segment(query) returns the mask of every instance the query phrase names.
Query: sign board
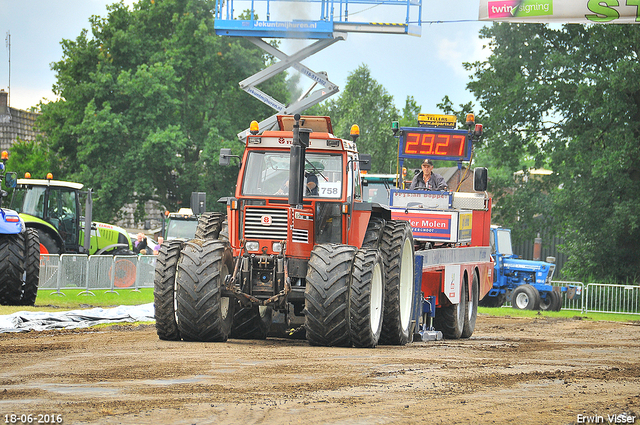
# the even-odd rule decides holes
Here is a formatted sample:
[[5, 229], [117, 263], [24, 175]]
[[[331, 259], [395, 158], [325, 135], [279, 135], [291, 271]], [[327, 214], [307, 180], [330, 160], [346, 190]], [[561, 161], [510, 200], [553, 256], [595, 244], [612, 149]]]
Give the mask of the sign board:
[[457, 119], [455, 115], [428, 114], [424, 114], [420, 113], [418, 116], [418, 125], [426, 127], [434, 127], [455, 128], [455, 126]]
[[419, 159], [430, 158], [436, 160], [441, 160], [468, 161], [471, 155], [472, 143], [471, 139], [467, 130], [444, 128], [440, 129], [436, 128], [416, 127], [418, 128], [403, 127], [400, 134], [399, 145], [401, 158], [415, 158]]
[[406, 207], [432, 209], [449, 209], [451, 205], [452, 196], [450, 192], [438, 192], [419, 190], [411, 190], [413, 191], [392, 189], [391, 188], [390, 205], [398, 207]]
[[462, 243], [471, 241], [472, 225], [472, 211], [423, 211], [419, 209], [405, 208], [398, 208], [391, 206], [391, 215], [393, 220], [402, 220], [409, 221], [412, 229], [414, 239], [421, 241], [443, 242]]
[[500, 21], [522, 23], [610, 23], [616, 24], [625, 23], [640, 24], [640, 8], [636, 0], [617, 1], [587, 0], [480, 0], [479, 13], [479, 21]]

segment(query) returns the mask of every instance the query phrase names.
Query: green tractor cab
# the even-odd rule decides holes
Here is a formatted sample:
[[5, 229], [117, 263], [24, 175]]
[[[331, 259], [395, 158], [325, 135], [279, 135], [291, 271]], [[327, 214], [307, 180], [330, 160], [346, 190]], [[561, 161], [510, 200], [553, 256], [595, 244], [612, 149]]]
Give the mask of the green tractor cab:
[[[114, 225], [95, 222], [91, 222], [91, 235], [89, 244], [85, 239], [84, 220], [81, 216], [80, 199], [80, 194], [90, 192], [82, 192], [83, 185], [79, 183], [60, 181], [49, 179], [18, 179], [11, 205], [12, 209], [18, 212], [27, 227], [36, 229], [39, 235], [41, 254], [83, 253], [91, 255], [100, 254], [123, 255], [133, 254], [131, 240], [126, 230]], [[90, 197], [89, 195], [85, 213], [89, 219], [92, 215]]]

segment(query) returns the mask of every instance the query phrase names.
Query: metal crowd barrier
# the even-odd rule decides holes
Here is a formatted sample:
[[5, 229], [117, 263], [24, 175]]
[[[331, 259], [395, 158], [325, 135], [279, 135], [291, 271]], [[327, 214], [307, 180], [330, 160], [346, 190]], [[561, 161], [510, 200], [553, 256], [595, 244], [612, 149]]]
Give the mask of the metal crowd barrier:
[[[585, 314], [589, 312], [594, 313], [619, 313], [640, 315], [640, 286], [636, 285], [625, 285], [594, 283], [589, 283], [585, 285], [583, 282], [569, 281], [553, 281], [552, 286], [567, 286], [569, 291], [561, 292], [563, 300], [562, 310], [575, 310]], [[511, 303], [508, 301], [503, 304], [503, 307], [511, 307]]]
[[64, 254], [60, 255], [41, 255], [40, 262], [39, 289], [52, 289], [61, 294], [63, 289], [84, 289], [79, 294], [92, 295], [94, 290], [104, 290], [116, 292], [120, 289], [128, 289], [137, 290], [141, 288], [153, 287], [156, 256], [152, 255], [124, 256], [98, 255], [90, 256], [74, 254]]
[[608, 312], [631, 314], [640, 314], [640, 286], [624, 285], [589, 283], [587, 286], [585, 302], [585, 311], [610, 313]]
[[[41, 255], [39, 290], [54, 290], [59, 293], [64, 289], [83, 289], [80, 294], [92, 295], [94, 290], [103, 290], [117, 292], [118, 289], [126, 289], [153, 288], [154, 282], [156, 255], [120, 256], [98, 255], [88, 257], [84, 255], [63, 254], [61, 255]], [[564, 286], [574, 288], [562, 293], [563, 299], [562, 309], [579, 311], [583, 313], [592, 312], [636, 314], [640, 315], [640, 286], [592, 283], [586, 285], [582, 282], [564, 281], [552, 281], [553, 286]], [[510, 306], [509, 302], [503, 306]]]

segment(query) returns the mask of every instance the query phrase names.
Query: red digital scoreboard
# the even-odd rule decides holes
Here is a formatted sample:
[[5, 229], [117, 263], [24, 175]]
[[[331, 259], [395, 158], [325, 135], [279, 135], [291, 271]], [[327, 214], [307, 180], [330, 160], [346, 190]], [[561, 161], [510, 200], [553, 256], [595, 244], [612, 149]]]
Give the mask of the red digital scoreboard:
[[469, 161], [471, 152], [471, 141], [467, 130], [441, 129], [404, 128], [400, 138], [400, 153], [403, 158], [429, 158], [437, 160], [459, 160]]

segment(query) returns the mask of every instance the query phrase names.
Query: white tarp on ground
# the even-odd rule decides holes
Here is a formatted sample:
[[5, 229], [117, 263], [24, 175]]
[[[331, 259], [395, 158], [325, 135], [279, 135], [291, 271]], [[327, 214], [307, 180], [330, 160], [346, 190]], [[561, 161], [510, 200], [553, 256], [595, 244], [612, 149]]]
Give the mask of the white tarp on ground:
[[480, 0], [479, 21], [499, 21], [521, 23], [591, 23], [640, 24], [640, 7], [635, 0], [623, 2], [615, 1], [585, 0]]
[[77, 310], [58, 312], [42, 312], [22, 311], [8, 315], [0, 316], [0, 333], [29, 331], [34, 330], [39, 331], [57, 329], [66, 329], [83, 328], [99, 324], [123, 322], [154, 321], [154, 307], [152, 303], [134, 306], [122, 306], [111, 308], [96, 308], [84, 310]]

